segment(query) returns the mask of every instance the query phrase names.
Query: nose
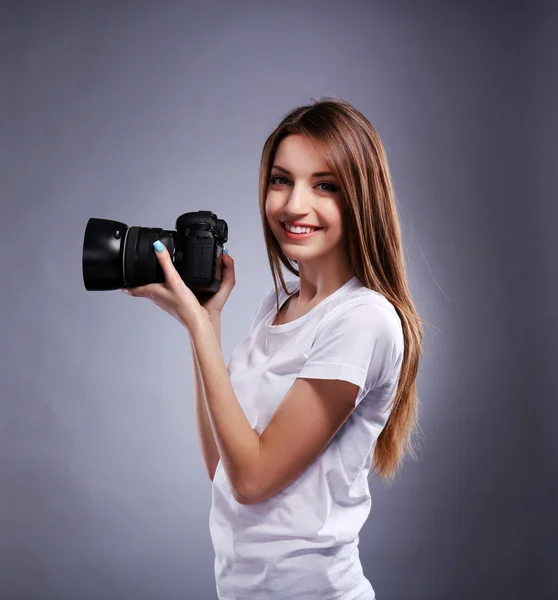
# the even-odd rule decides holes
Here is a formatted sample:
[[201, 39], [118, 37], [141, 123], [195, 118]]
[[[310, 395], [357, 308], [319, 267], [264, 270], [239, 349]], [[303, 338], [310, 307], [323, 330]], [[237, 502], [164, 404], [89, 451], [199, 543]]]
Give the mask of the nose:
[[286, 214], [299, 215], [308, 214], [308, 199], [307, 195], [301, 186], [294, 185], [287, 199], [285, 210]]

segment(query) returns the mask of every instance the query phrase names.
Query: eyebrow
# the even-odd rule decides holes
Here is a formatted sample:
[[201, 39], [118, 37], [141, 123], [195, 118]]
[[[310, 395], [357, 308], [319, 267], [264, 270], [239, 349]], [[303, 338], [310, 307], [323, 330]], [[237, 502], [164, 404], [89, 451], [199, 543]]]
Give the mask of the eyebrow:
[[[312, 177], [334, 176], [335, 176], [334, 173], [327, 171], [323, 171], [325, 172], [317, 172], [312, 175]], [[286, 169], [278, 165], [273, 164], [272, 169], [276, 169], [285, 173], [289, 175], [291, 175], [291, 173]]]

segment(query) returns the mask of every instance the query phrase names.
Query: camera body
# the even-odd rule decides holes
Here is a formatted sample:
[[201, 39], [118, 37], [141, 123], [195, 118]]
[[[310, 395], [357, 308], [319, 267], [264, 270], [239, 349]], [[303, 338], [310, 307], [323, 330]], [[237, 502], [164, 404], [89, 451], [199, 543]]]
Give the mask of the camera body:
[[91, 291], [130, 288], [165, 281], [164, 274], [153, 249], [153, 243], [158, 240], [166, 246], [176, 269], [187, 286], [195, 293], [212, 294], [219, 290], [222, 279], [221, 253], [228, 238], [228, 227], [226, 222], [210, 211], [196, 211], [183, 214], [176, 219], [176, 231], [135, 226], [129, 227], [122, 222], [105, 219], [90, 218], [87, 224], [84, 237], [82, 260], [83, 279], [86, 290]]

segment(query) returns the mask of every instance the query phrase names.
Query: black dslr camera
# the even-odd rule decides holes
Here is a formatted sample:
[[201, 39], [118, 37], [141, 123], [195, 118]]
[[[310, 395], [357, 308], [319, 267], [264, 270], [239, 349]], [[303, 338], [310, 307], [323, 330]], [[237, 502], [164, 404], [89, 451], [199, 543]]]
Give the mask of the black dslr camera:
[[228, 237], [228, 224], [208, 210], [184, 213], [176, 219], [176, 231], [134, 226], [130, 227], [121, 222], [106, 219], [90, 218], [85, 231], [82, 259], [83, 279], [86, 290], [112, 290], [165, 282], [165, 277], [152, 245], [159, 239], [168, 249], [176, 269], [185, 283], [197, 296], [206, 297], [218, 291], [222, 280], [221, 254]]

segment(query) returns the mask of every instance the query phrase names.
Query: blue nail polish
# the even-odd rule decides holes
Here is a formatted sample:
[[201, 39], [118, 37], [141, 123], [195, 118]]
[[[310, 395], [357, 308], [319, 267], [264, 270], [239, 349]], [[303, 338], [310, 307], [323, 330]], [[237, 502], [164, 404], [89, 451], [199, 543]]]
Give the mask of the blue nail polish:
[[162, 252], [164, 247], [162, 243], [158, 240], [153, 243], [153, 245], [154, 247], [157, 252]]
[[229, 253], [226, 247], [224, 247], [223, 250], [228, 256], [229, 254]]

